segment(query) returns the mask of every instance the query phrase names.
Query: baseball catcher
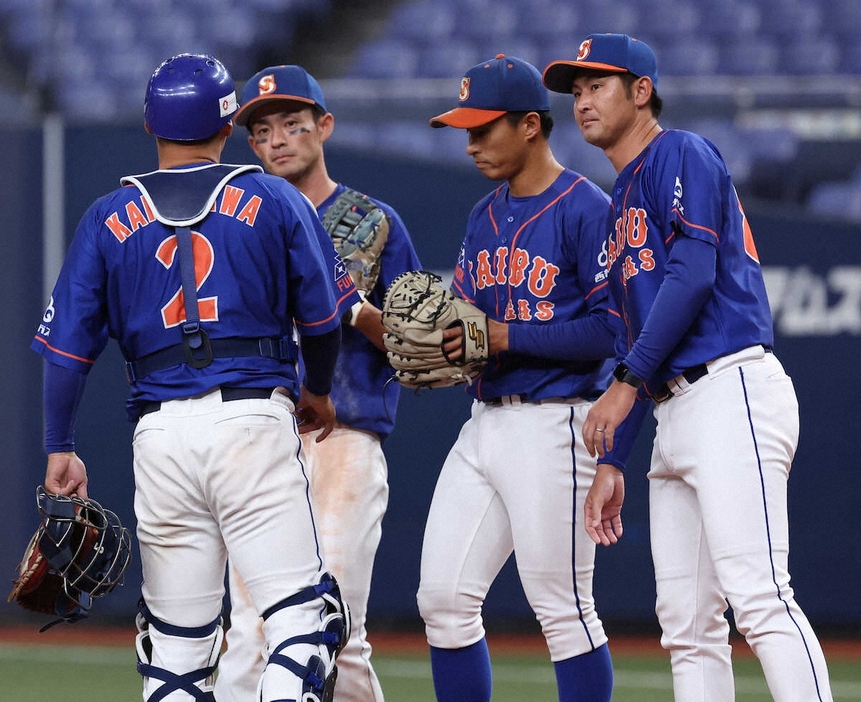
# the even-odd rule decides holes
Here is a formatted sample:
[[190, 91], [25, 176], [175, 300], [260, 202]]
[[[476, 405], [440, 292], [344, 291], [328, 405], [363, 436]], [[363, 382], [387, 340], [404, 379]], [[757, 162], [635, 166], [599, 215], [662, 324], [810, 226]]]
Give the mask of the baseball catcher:
[[[402, 385], [412, 388], [437, 388], [472, 382], [481, 372], [489, 356], [488, 322], [486, 314], [440, 285], [441, 278], [433, 273], [418, 270], [405, 272], [393, 280], [386, 293], [383, 304], [382, 322], [387, 331], [384, 338], [390, 364], [395, 370], [395, 377]], [[462, 331], [459, 353], [448, 352], [443, 345], [443, 330], [460, 326]]]
[[87, 616], [93, 600], [104, 596], [122, 581], [124, 573], [131, 560], [131, 539], [129, 530], [123, 527], [115, 513], [102, 507], [93, 500], [49, 494], [40, 485], [37, 489], [37, 506], [43, 520], [27, 547], [8, 601], [17, 601], [24, 609], [60, 617], [44, 627], [42, 631], [61, 621], [74, 622]]
[[331, 238], [336, 250], [344, 262], [353, 282], [363, 297], [367, 297], [376, 285], [379, 276], [381, 262], [380, 257], [388, 238], [390, 226], [387, 214], [366, 196], [348, 187], [338, 196], [333, 204], [327, 209], [322, 221], [324, 227]]

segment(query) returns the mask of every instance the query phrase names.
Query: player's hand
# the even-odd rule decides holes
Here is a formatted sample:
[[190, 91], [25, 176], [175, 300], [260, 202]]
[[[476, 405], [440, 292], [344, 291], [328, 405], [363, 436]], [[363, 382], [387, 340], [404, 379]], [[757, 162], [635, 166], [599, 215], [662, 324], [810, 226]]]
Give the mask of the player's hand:
[[607, 390], [594, 404], [588, 414], [583, 426], [583, 437], [584, 443], [590, 455], [604, 457], [606, 452], [612, 450], [615, 430], [627, 416], [631, 410], [636, 399], [637, 390], [629, 384], [614, 380]]
[[442, 348], [447, 358], [453, 361], [457, 361], [462, 357], [463, 341], [463, 328], [459, 325], [457, 325], [443, 330], [443, 337]]
[[387, 350], [383, 342], [383, 335], [386, 331], [382, 323], [382, 311], [371, 303], [366, 300], [361, 306], [357, 315], [354, 327], [363, 333], [381, 352], [386, 353]]
[[45, 491], [50, 494], [58, 494], [68, 496], [76, 495], [81, 498], [88, 499], [87, 488], [88, 478], [85, 465], [75, 452], [59, 452], [48, 454], [46, 473], [44, 485]]
[[318, 429], [322, 429], [315, 442], [323, 441], [334, 429], [336, 420], [336, 411], [329, 395], [315, 395], [302, 386], [299, 401], [296, 407], [295, 415], [297, 419], [299, 433], [304, 434]]
[[609, 464], [598, 464], [595, 478], [585, 500], [585, 526], [587, 533], [595, 543], [607, 546], [617, 543], [623, 532], [621, 516], [621, 510], [624, 499], [624, 475], [619, 469]]
[[[488, 348], [490, 353], [499, 353], [508, 350], [508, 324], [487, 318]], [[462, 357], [463, 341], [463, 328], [458, 325], [443, 331], [443, 350], [451, 360], [456, 361]]]

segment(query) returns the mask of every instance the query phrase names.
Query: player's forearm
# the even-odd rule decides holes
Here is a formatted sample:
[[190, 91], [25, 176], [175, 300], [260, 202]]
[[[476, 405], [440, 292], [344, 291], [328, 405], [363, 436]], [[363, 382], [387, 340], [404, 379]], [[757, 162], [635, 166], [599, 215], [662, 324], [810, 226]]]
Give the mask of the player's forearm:
[[356, 320], [353, 326], [360, 331], [382, 352], [386, 352], [386, 348], [383, 342], [382, 337], [385, 330], [381, 320], [382, 316], [381, 310], [369, 302], [365, 301], [361, 306], [356, 316]]
[[507, 325], [508, 341], [507, 346], [511, 351], [537, 357], [564, 360], [589, 360], [613, 357], [615, 334], [611, 327], [606, 314], [595, 314], [587, 317], [554, 324], [517, 324]]
[[44, 366], [43, 385], [43, 400], [45, 420], [45, 449], [47, 453], [73, 452], [75, 448], [75, 422], [77, 410], [85, 388], [86, 378], [84, 374], [63, 367], [47, 361]]
[[302, 354], [305, 365], [305, 377], [302, 384], [308, 391], [317, 396], [328, 395], [331, 389], [335, 366], [340, 348], [341, 338], [341, 331], [339, 327], [323, 334], [314, 336], [306, 335], [302, 337]]
[[647, 412], [652, 406], [652, 402], [642, 399], [638, 399], [622, 422], [616, 429], [614, 433], [614, 441], [612, 450], [607, 451], [604, 456], [598, 459], [598, 464], [608, 464], [624, 471], [637, 436], [641, 428]]
[[631, 351], [625, 360], [630, 371], [637, 377], [648, 381], [692, 326], [700, 311], [712, 293], [716, 274], [716, 249], [711, 245], [702, 241], [679, 235], [667, 264], [666, 274], [642, 329]]

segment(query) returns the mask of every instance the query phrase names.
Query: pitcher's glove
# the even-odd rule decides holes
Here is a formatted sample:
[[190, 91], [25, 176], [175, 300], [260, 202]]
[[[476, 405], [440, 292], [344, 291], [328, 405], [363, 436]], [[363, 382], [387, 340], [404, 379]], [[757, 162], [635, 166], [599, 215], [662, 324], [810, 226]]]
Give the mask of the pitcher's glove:
[[390, 231], [390, 224], [387, 214], [366, 196], [354, 190], [348, 188], [341, 193], [327, 210], [322, 221], [324, 227], [331, 238], [336, 250], [344, 262], [352, 280], [358, 290], [366, 296], [370, 294], [377, 282], [380, 273], [381, 255]]
[[[402, 385], [412, 388], [437, 388], [472, 382], [480, 374], [489, 354], [489, 344], [486, 315], [476, 307], [442, 287], [440, 277], [427, 271], [407, 271], [393, 280], [384, 297], [381, 322], [387, 331], [383, 337], [390, 365], [395, 369], [395, 377]], [[460, 325], [463, 331], [460, 358], [452, 361], [442, 348], [443, 330]]]

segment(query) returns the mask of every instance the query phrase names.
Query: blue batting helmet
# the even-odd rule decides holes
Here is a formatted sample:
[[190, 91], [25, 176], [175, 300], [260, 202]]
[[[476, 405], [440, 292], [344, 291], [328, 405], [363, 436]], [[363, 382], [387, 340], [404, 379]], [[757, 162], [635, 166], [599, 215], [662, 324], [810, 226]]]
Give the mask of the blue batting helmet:
[[234, 81], [224, 66], [214, 57], [202, 54], [181, 54], [169, 58], [156, 68], [148, 83], [145, 100], [145, 122], [153, 134], [164, 139], [179, 141], [194, 141], [207, 139], [215, 135], [231, 118], [237, 108], [237, 104]]

